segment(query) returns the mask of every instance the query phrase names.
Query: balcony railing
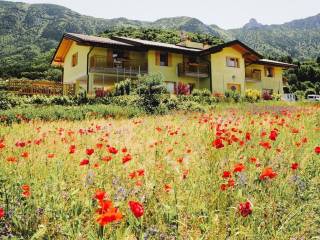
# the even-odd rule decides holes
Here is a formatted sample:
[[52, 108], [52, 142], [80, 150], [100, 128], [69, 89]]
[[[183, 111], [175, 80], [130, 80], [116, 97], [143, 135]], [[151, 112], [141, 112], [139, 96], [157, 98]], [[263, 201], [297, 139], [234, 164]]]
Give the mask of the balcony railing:
[[148, 72], [148, 70], [144, 68], [138, 67], [134, 67], [128, 66], [127, 68], [121, 67], [114, 67], [101, 66], [97, 67], [91, 67], [89, 71], [92, 73], [98, 73], [111, 74], [125, 76], [131, 77], [129, 76], [135, 77], [139, 75], [147, 74]]
[[133, 59], [114, 59], [113, 61], [109, 60], [106, 60], [106, 57], [102, 56], [92, 56], [91, 58], [91, 62], [89, 70], [92, 73], [101, 73], [108, 74], [125, 76], [132, 77], [136, 77], [141, 74], [141, 75], [144, 74], [148, 73], [148, 66], [146, 61], [139, 60]]
[[190, 64], [184, 63], [179, 63], [178, 66], [178, 76], [181, 77], [188, 77], [201, 78], [205, 78], [209, 77], [209, 65], [205, 63], [194, 63], [196, 64], [188, 63]]

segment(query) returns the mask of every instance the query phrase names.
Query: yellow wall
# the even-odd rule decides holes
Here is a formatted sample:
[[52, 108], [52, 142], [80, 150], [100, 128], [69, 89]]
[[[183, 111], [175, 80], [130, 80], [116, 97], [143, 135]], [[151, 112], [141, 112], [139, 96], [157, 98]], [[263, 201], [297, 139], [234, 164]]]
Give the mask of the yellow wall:
[[254, 69], [260, 70], [261, 72], [261, 81], [253, 82], [246, 82], [246, 89], [256, 89], [261, 91], [264, 89], [272, 89], [274, 93], [278, 93], [283, 94], [283, 69], [280, 67], [273, 67], [274, 69], [274, 77], [267, 77], [265, 74], [265, 66], [263, 65], [253, 64], [249, 66], [249, 68]]
[[200, 79], [189, 77], [179, 77], [178, 74], [178, 65], [179, 63], [183, 63], [183, 55], [181, 54], [172, 53], [172, 65], [170, 66], [157, 66], [156, 63], [156, 51], [152, 50], [148, 51], [148, 69], [149, 73], [162, 73], [164, 77], [164, 81], [167, 82], [176, 82], [176, 83], [180, 82], [194, 84], [197, 89], [198, 87], [203, 85], [209, 87], [210, 87], [208, 83], [208, 79]]
[[[275, 67], [275, 75], [272, 79], [265, 76], [264, 67], [263, 65], [250, 65], [250, 68], [258, 69], [261, 70], [262, 79], [258, 82], [252, 83], [245, 80], [245, 63], [241, 53], [230, 47], [228, 47], [217, 53], [212, 54], [208, 57], [211, 59], [212, 79], [212, 88], [213, 92], [224, 93], [227, 89], [228, 83], [237, 84], [241, 84], [241, 93], [244, 94], [246, 89], [253, 88], [261, 91], [264, 89], [272, 89], [276, 93], [283, 94], [283, 88], [282, 75], [283, 71], [281, 67]], [[87, 69], [87, 55], [91, 47], [87, 46], [80, 46], [75, 43], [74, 42], [66, 56], [64, 64], [64, 83], [76, 83], [80, 84], [82, 88], [86, 89]], [[200, 79], [189, 77], [179, 77], [177, 72], [178, 64], [183, 62], [183, 55], [181, 54], [172, 53], [172, 62], [171, 66], [156, 66], [156, 52], [152, 50], [147, 52], [148, 62], [148, 73], [162, 73], [166, 82], [181, 82], [194, 84], [196, 88], [205, 88], [210, 89], [210, 79]], [[234, 57], [239, 59], [240, 68], [226, 67], [226, 57]], [[90, 55], [107, 55], [107, 49], [101, 48], [94, 48]], [[72, 68], [72, 55], [78, 52], [78, 65]], [[130, 57], [133, 59], [138, 58], [142, 60], [142, 54], [133, 52]], [[93, 74], [90, 74], [90, 89], [93, 89]], [[110, 79], [110, 83], [114, 82], [114, 79]], [[96, 76], [97, 79], [102, 77]]]
[[[73, 43], [65, 58], [64, 67], [64, 83], [76, 83], [76, 81], [81, 79], [82, 80], [86, 79], [87, 69], [87, 55], [90, 50], [90, 47], [86, 46], [82, 46], [78, 45], [74, 42]], [[76, 66], [72, 67], [72, 57], [74, 53], [78, 53], [78, 63]]]
[[[215, 53], [211, 55], [212, 82], [212, 88], [213, 92], [224, 93], [227, 89], [228, 83], [237, 84], [241, 84], [241, 93], [244, 93], [245, 88], [244, 84], [245, 76], [245, 68], [244, 59], [241, 53], [230, 47], [226, 47], [220, 52]], [[234, 57], [239, 59], [240, 68], [227, 67], [226, 62], [226, 57]]]

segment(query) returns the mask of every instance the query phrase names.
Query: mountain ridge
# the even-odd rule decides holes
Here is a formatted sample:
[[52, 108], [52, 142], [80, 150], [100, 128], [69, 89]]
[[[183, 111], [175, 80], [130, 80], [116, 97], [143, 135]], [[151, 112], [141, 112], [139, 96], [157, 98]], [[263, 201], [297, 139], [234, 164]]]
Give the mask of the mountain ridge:
[[[235, 29], [224, 29], [214, 24], [208, 25], [196, 18], [185, 16], [181, 16], [170, 18], [162, 18], [155, 21], [149, 21], [131, 20], [123, 17], [107, 19], [93, 17], [80, 14], [68, 8], [54, 4], [31, 4], [20, 2], [0, 1], [0, 63], [2, 66], [0, 70], [0, 77], [3, 76], [3, 72], [18, 71], [23, 71], [24, 68], [20, 62], [28, 62], [28, 59], [35, 59], [40, 53], [48, 55], [52, 54], [53, 49], [57, 47], [62, 35], [66, 32], [72, 32], [93, 35], [99, 35], [110, 29], [131, 27], [136, 28], [149, 28], [199, 33], [212, 35], [227, 41], [237, 39], [245, 43], [266, 57], [277, 58], [288, 56], [301, 60], [316, 59], [320, 54], [320, 14], [306, 18], [294, 20], [283, 24], [273, 25], [265, 25], [253, 20], [241, 28]], [[18, 70], [12, 70], [13, 66]]]

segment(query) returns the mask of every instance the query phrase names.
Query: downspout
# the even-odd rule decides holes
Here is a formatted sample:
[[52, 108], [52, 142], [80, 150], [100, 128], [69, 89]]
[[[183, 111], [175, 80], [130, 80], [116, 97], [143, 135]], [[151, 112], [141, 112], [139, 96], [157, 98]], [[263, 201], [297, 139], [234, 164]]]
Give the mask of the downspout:
[[89, 51], [87, 55], [87, 95], [89, 92], [89, 57], [91, 53], [94, 48], [93, 46], [92, 46]]

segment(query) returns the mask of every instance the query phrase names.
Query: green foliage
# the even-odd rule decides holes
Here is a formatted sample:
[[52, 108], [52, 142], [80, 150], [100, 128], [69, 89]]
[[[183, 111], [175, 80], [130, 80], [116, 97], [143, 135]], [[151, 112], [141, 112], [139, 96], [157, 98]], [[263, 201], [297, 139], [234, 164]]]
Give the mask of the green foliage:
[[206, 89], [194, 89], [192, 92], [192, 96], [206, 97], [210, 97], [211, 95], [211, 94], [210, 90]]
[[238, 102], [241, 100], [241, 95], [235, 91], [227, 91], [226, 90], [225, 95], [226, 98], [231, 100], [237, 103]]
[[112, 117], [119, 118], [130, 118], [139, 116], [145, 113], [142, 110], [136, 107], [128, 106], [104, 105], [100, 105], [96, 104], [96, 105], [69, 106], [43, 106], [37, 107], [31, 106], [23, 108], [16, 108], [5, 110], [0, 113], [0, 122], [7, 124], [11, 124], [17, 122], [33, 120], [53, 121], [58, 120], [65, 120], [72, 121], [96, 118]]
[[289, 90], [293, 93], [297, 91], [305, 91], [310, 88], [315, 90], [315, 92], [319, 94], [320, 92], [320, 64], [319, 64], [315, 62], [310, 62], [300, 63], [298, 62], [299, 67], [295, 69], [289, 69], [284, 75], [288, 78], [288, 82], [290, 86]]
[[125, 79], [127, 80], [120, 81], [120, 82], [115, 84], [116, 93], [115, 94], [119, 96], [120, 95], [130, 95], [131, 91], [131, 80], [129, 79]]
[[0, 110], [4, 110], [8, 109], [13, 108], [22, 104], [23, 103], [23, 99], [19, 97], [12, 94], [6, 93], [7, 92], [0, 91]]
[[305, 92], [305, 93], [304, 97], [306, 98], [309, 96], [307, 95], [312, 95], [316, 94], [316, 93], [315, 89], [312, 88], [308, 88]]
[[[171, 30], [164, 29], [159, 26], [159, 28], [149, 27], [116, 27], [107, 29], [102, 35], [106, 37], [121, 36], [126, 37], [137, 38], [145, 40], [162, 42], [166, 43], [175, 44], [181, 42], [181, 32], [176, 30], [174, 27], [170, 28]], [[213, 35], [201, 33], [193, 32], [190, 31], [186, 33], [191, 40], [195, 42], [203, 43], [207, 43], [211, 45], [218, 45], [223, 43], [223, 40]]]
[[303, 100], [305, 95], [305, 92], [300, 90], [299, 90], [295, 92], [295, 95], [299, 101]]

